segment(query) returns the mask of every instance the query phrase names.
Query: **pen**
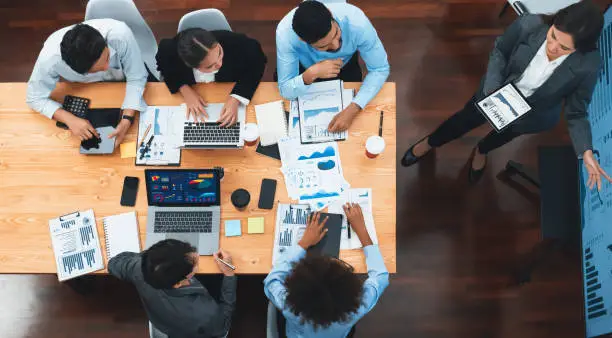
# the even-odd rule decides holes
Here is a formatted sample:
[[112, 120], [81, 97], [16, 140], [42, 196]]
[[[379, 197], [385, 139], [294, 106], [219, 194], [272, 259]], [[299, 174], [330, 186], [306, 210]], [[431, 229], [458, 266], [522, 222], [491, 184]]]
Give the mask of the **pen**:
[[215, 258], [216, 260], [217, 261], [225, 265], [231, 269], [234, 270], [236, 270], [236, 267], [233, 265], [227, 262], [226, 261], [219, 258]]
[[142, 139], [139, 145], [139, 147], [142, 147], [143, 143], [147, 136], [149, 131], [150, 131], [152, 124], [149, 124], [144, 134], [143, 135]]
[[351, 225], [347, 220], [347, 233], [348, 239], [351, 239]]
[[380, 115], [379, 132], [379, 137], [382, 137], [383, 129], [383, 111], [381, 111]]

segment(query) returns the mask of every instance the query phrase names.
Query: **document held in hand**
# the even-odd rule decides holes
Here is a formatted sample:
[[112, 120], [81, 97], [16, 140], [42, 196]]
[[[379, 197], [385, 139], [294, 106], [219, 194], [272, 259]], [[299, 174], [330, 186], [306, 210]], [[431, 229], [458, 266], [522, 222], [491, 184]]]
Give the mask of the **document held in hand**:
[[509, 83], [476, 103], [477, 107], [495, 129], [499, 132], [515, 122], [531, 110], [531, 108], [524, 97], [519, 91], [514, 84]]

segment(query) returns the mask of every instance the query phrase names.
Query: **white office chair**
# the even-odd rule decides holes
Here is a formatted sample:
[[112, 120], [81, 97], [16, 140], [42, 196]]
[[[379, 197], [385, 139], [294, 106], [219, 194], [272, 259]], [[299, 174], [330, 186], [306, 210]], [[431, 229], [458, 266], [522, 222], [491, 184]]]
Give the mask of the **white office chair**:
[[151, 322], [149, 320], [149, 337], [152, 338], [168, 338], [168, 336], [164, 333], [155, 328]]
[[277, 324], [277, 310], [275, 306], [269, 300], [267, 310], [267, 322], [266, 337], [269, 338], [279, 338], [279, 334]]
[[210, 8], [211, 9], [203, 9], [190, 12], [186, 14], [180, 19], [177, 32], [181, 32], [190, 28], [201, 28], [209, 31], [216, 30], [223, 30], [232, 31], [232, 30], [224, 14], [219, 10]]
[[562, 9], [566, 7], [575, 3], [579, 2], [581, 0], [508, 0], [504, 8], [500, 14], [500, 17], [504, 12], [510, 5], [518, 15], [528, 14], [553, 14]]
[[[346, 3], [349, 1], [345, 0], [316, 0], [318, 1], [325, 4], [328, 3]], [[305, 1], [309, 1], [307, 0], [302, 0]]]
[[86, 6], [85, 20], [108, 18], [124, 22], [131, 30], [139, 46], [143, 60], [151, 74], [159, 80], [161, 80], [161, 76], [157, 69], [157, 65], [155, 57], [157, 52], [157, 42], [153, 33], [132, 0], [90, 0]]

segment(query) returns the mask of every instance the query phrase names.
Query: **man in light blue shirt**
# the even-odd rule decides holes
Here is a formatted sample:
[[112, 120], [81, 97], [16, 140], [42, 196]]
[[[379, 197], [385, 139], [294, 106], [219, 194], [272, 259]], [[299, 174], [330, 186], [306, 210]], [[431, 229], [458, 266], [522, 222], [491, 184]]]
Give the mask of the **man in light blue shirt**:
[[362, 211], [358, 204], [346, 204], [345, 211], [349, 223], [362, 243], [368, 270], [368, 278], [365, 282], [358, 276], [354, 274], [351, 266], [337, 258], [306, 254], [306, 250], [320, 241], [325, 235], [326, 231], [324, 227], [326, 220], [320, 221], [320, 214], [310, 217], [306, 231], [298, 244], [286, 251], [264, 281], [264, 290], [266, 295], [286, 319], [286, 335], [290, 338], [320, 337], [325, 338], [342, 338], [347, 336], [355, 324], [373, 308], [389, 283], [389, 275], [378, 246], [374, 245], [366, 229]]
[[28, 83], [27, 92], [27, 103], [33, 109], [48, 117], [66, 124], [74, 134], [84, 140], [100, 136], [87, 120], [79, 118], [63, 109], [61, 104], [51, 99], [50, 95], [60, 78], [67, 81], [76, 82], [127, 81], [126, 94], [122, 105], [123, 117], [116, 129], [108, 138], [116, 137], [115, 142], [116, 147], [121, 143], [132, 123], [136, 111], [142, 111], [147, 108], [142, 98], [148, 75], [137, 43], [131, 31], [125, 23], [111, 19], [95, 19], [79, 24], [63, 28], [53, 33], [45, 42], [37, 60]]
[[310, 84], [318, 80], [322, 80], [338, 78], [345, 81], [362, 81], [361, 72], [357, 60], [357, 51], [365, 62], [368, 72], [359, 91], [350, 105], [335, 117], [329, 125], [329, 130], [335, 132], [347, 130], [354, 118], [378, 93], [389, 75], [390, 69], [386, 52], [383, 45], [370, 21], [360, 9], [347, 3], [335, 3], [325, 5], [317, 1], [310, 0], [303, 2], [283, 18], [277, 27], [276, 34], [278, 81], [281, 95], [287, 99], [294, 99], [306, 92]]

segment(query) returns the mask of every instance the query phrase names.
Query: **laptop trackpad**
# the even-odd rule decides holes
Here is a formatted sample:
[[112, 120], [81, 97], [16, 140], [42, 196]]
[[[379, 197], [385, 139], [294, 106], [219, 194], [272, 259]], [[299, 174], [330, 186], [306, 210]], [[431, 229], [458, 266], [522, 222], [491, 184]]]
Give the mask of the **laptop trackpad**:
[[199, 234], [195, 234], [173, 233], [167, 233], [166, 236], [167, 239], [172, 239], [181, 241], [189, 243], [191, 245], [197, 249], [199, 248]]

